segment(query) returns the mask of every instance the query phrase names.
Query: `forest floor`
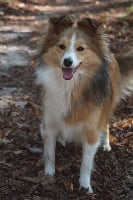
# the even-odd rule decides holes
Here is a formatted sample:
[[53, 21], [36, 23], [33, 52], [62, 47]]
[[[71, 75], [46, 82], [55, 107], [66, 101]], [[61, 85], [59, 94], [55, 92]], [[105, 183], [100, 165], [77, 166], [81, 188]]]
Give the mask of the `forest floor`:
[[113, 117], [110, 124], [111, 140], [112, 151], [108, 152], [104, 152], [102, 148], [100, 148], [95, 158], [95, 169], [92, 176], [92, 185], [94, 189], [94, 194], [89, 194], [84, 190], [79, 190], [79, 185], [78, 183], [81, 158], [81, 147], [76, 144], [68, 144], [65, 148], [57, 143], [56, 156], [56, 174], [54, 178], [43, 175], [43, 166], [41, 148], [42, 150], [42, 143], [39, 132], [40, 116], [40, 89], [35, 83], [35, 69], [31, 64], [32, 57], [37, 47], [37, 41], [42, 33], [45, 29], [48, 17], [55, 14], [74, 13], [80, 13], [80, 15], [87, 15], [94, 18], [98, 18], [103, 21], [105, 30], [110, 41], [111, 50], [116, 54], [125, 52], [133, 48], [133, 4], [127, 0], [114, 0], [102, 1], [90, 0], [86, 1], [80, 0], [74, 1], [66, 0], [40, 1], [34, 0], [12, 1], [12, 3], [5, 3], [5, 1], [0, 0], [0, 200], [66, 200], [70, 199], [77, 200], [129, 200], [133, 199], [133, 129], [133, 96], [127, 99], [119, 104]]

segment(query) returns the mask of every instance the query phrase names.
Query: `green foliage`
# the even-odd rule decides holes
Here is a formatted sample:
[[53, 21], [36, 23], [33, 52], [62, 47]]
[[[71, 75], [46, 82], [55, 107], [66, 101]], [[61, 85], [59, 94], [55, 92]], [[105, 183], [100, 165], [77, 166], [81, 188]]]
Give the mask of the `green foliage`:
[[0, 0], [0, 4], [9, 4], [13, 2], [13, 0]]
[[133, 19], [133, 5], [132, 5], [130, 6], [126, 9], [125, 17], [124, 15], [122, 18], [123, 20], [132, 19]]
[[129, 6], [127, 9], [127, 13], [132, 13], [133, 15], [133, 5]]

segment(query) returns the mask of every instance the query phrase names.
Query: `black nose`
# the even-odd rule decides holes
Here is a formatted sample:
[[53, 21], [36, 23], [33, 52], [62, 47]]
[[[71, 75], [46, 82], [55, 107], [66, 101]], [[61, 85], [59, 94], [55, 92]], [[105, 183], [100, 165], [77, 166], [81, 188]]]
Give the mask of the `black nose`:
[[69, 67], [72, 65], [73, 61], [72, 62], [71, 58], [65, 58], [64, 61], [64, 66]]

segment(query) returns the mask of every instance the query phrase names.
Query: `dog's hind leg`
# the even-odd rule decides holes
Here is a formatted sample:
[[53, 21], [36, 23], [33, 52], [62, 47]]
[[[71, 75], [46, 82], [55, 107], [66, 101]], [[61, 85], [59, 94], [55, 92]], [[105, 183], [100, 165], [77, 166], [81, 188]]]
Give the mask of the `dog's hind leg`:
[[107, 125], [106, 130], [104, 132], [104, 139], [103, 144], [104, 142], [103, 147], [104, 151], [110, 151], [111, 149], [109, 138], [110, 133], [109, 130], [109, 125]]
[[59, 135], [57, 139], [57, 141], [65, 147], [66, 145], [66, 143], [64, 139]]

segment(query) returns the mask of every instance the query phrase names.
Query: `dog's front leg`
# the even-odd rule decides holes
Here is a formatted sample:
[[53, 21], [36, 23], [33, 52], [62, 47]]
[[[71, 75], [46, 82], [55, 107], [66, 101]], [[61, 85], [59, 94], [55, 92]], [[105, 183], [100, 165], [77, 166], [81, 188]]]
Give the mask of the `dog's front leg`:
[[99, 145], [99, 141], [94, 142], [96, 143], [90, 144], [86, 141], [83, 141], [82, 148], [82, 152], [83, 150], [82, 155], [83, 153], [82, 157], [82, 161], [80, 171], [80, 180], [79, 178], [80, 185], [80, 189], [81, 187], [86, 188], [88, 189], [90, 193], [94, 193], [93, 192], [91, 185], [91, 174], [93, 166], [93, 162], [95, 154]]
[[55, 173], [55, 153], [56, 141], [56, 137], [54, 136], [48, 136], [45, 142], [44, 147], [44, 154], [45, 170], [45, 174], [48, 175], [52, 175], [52, 177]]
[[55, 173], [55, 156], [56, 140], [56, 135], [54, 131], [55, 130], [47, 129], [43, 129], [45, 130], [41, 130], [42, 140], [43, 138], [44, 152], [44, 164], [45, 166], [44, 171], [46, 175], [52, 175], [52, 177]]

